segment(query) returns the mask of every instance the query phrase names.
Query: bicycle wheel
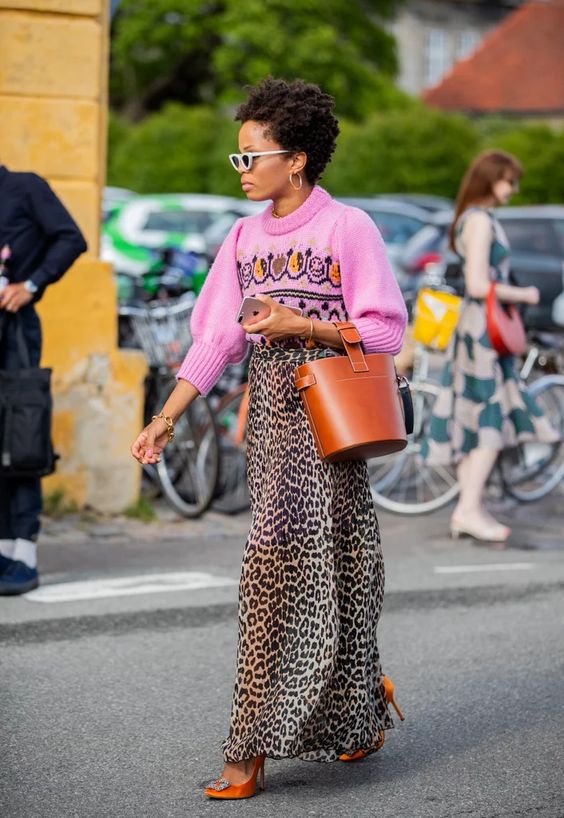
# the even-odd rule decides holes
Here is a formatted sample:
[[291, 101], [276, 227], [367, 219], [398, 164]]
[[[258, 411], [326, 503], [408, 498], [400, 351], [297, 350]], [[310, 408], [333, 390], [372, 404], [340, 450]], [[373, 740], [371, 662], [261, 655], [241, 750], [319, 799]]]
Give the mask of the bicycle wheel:
[[397, 514], [414, 515], [429, 513], [443, 507], [457, 497], [459, 488], [454, 467], [427, 464], [421, 457], [421, 446], [424, 439], [439, 386], [426, 382], [411, 384], [414, 409], [414, 432], [408, 438], [408, 446], [396, 455], [369, 461], [368, 466], [373, 499], [377, 506]]
[[401, 472], [406, 454], [405, 450], [396, 454], [378, 458], [367, 461], [370, 482], [372, 491], [383, 492], [392, 484], [396, 481]]
[[142, 466], [141, 485], [141, 495], [149, 500], [154, 500], [162, 495], [162, 489], [156, 465], [151, 464], [147, 464]]
[[527, 394], [532, 397], [556, 430], [560, 432], [560, 441], [552, 444], [546, 444], [534, 442], [526, 442], [510, 449], [505, 450], [499, 455], [498, 463], [503, 484], [507, 492], [516, 499], [522, 502], [535, 501], [549, 494], [564, 478], [564, 376], [548, 376], [535, 381], [527, 390]]
[[243, 384], [222, 399], [216, 410], [216, 423], [218, 431], [220, 456], [220, 471], [213, 508], [224, 513], [233, 514], [239, 513], [249, 508], [250, 502], [247, 478], [246, 432], [246, 419], [248, 395], [247, 385]]
[[193, 518], [201, 515], [210, 505], [215, 492], [219, 471], [219, 448], [217, 432], [213, 414], [205, 398], [199, 396], [175, 424], [175, 438], [164, 449], [157, 469], [164, 496], [173, 509], [183, 516]]

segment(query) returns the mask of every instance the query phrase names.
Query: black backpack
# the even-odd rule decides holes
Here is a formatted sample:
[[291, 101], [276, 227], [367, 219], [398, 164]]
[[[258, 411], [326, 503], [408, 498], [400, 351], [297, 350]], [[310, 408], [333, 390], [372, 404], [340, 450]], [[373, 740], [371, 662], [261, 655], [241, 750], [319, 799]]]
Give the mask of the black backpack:
[[58, 456], [54, 452], [51, 437], [52, 416], [51, 369], [30, 366], [30, 358], [23, 331], [20, 315], [8, 316], [3, 309], [0, 313], [0, 345], [7, 320], [13, 317], [16, 323], [16, 334], [19, 364], [19, 368], [14, 370], [0, 369], [0, 478], [42, 477], [52, 473]]

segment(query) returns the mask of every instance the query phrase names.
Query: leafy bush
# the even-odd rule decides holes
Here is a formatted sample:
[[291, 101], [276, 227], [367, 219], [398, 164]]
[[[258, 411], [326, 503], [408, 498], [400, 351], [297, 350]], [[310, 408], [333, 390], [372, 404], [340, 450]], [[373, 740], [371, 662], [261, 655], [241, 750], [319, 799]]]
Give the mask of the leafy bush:
[[529, 124], [527, 125], [515, 125], [501, 134], [497, 138], [486, 143], [486, 147], [498, 147], [515, 155], [522, 163], [525, 171], [521, 183], [521, 191], [513, 200], [515, 204], [553, 203], [564, 203], [564, 132], [555, 130], [544, 124]]
[[454, 196], [465, 167], [479, 147], [477, 135], [471, 123], [465, 118], [436, 112], [418, 104], [402, 111], [375, 115], [362, 125], [345, 125], [333, 163], [327, 173], [326, 183], [333, 192], [343, 195], [369, 195], [388, 192], [423, 192], [449, 196]]
[[[423, 192], [454, 197], [468, 163], [479, 151], [487, 147], [498, 147], [516, 154], [526, 167], [521, 191], [516, 203], [564, 202], [564, 133], [540, 124], [519, 124], [496, 118], [473, 121], [465, 117], [435, 111], [398, 92], [399, 96], [380, 97], [379, 110], [362, 123], [341, 120], [341, 131], [335, 156], [322, 181], [335, 195], [371, 195], [389, 192]], [[188, 106], [170, 102], [160, 111], [133, 125], [113, 115], [110, 119], [108, 183], [131, 188], [140, 192], [203, 192], [240, 196], [239, 178], [228, 162], [227, 155], [236, 150], [239, 124], [233, 121], [232, 114], [209, 106]]]
[[141, 193], [162, 192], [204, 192], [208, 190], [208, 176], [210, 164], [210, 154], [217, 131], [221, 128], [217, 113], [211, 108], [204, 106], [186, 106], [176, 103], [169, 103], [160, 112], [148, 117], [138, 124], [130, 126], [114, 146], [109, 160], [108, 183], [131, 188]]

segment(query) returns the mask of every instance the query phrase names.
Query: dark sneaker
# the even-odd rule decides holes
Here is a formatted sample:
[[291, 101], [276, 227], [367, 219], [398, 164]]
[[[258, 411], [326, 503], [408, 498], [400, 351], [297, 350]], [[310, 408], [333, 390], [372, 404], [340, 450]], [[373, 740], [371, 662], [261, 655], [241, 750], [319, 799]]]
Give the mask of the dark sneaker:
[[11, 560], [12, 564], [0, 576], [0, 596], [18, 595], [26, 593], [38, 587], [39, 583], [39, 576], [37, 568], [31, 568], [21, 561], [15, 561]]
[[9, 568], [13, 565], [15, 561], [13, 559], [6, 557], [0, 553], [0, 576]]

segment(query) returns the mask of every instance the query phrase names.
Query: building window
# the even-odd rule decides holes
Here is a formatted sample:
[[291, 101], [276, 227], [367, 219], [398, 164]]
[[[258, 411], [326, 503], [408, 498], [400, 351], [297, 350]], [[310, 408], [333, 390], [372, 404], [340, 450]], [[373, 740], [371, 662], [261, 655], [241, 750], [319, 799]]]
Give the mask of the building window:
[[446, 32], [441, 29], [431, 29], [426, 32], [425, 51], [425, 81], [427, 86], [435, 85], [443, 76], [447, 71], [449, 66], [448, 62], [447, 39]]
[[471, 30], [465, 30], [457, 33], [456, 42], [456, 59], [458, 60], [463, 59], [473, 52], [477, 45], [480, 39], [478, 32]]

